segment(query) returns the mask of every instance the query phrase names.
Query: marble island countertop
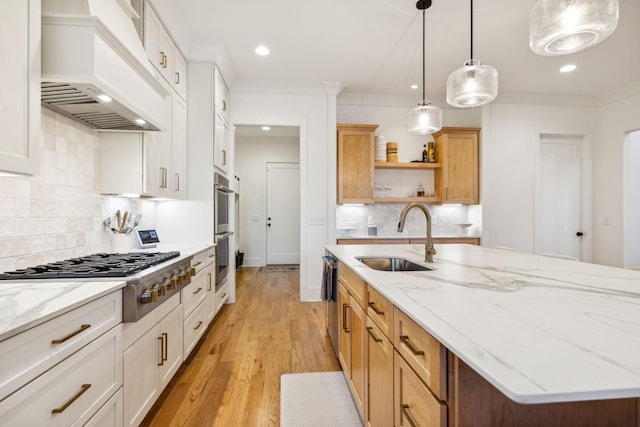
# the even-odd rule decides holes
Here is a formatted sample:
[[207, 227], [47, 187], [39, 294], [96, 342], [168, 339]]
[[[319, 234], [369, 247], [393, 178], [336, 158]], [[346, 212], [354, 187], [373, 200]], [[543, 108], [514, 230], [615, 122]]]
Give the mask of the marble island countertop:
[[617, 268], [470, 245], [435, 245], [438, 252], [431, 266], [435, 271], [419, 272], [384, 272], [371, 269], [357, 260], [355, 256], [398, 256], [419, 262], [424, 259], [424, 245], [326, 245], [329, 251], [419, 324], [457, 356], [513, 401], [524, 403], [539, 403], [640, 397], [640, 272]]
[[125, 281], [68, 281], [60, 280], [22, 281], [17, 280], [13, 281], [0, 281], [0, 342], [17, 334], [47, 321], [107, 294], [119, 290], [125, 286]]

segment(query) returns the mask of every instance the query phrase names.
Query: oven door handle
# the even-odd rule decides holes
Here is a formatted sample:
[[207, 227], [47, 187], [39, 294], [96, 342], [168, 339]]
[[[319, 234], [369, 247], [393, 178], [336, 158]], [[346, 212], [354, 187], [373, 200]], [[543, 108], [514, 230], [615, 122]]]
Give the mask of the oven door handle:
[[226, 238], [234, 234], [233, 232], [223, 232], [225, 233], [221, 233], [215, 234], [216, 241], [218, 241]]

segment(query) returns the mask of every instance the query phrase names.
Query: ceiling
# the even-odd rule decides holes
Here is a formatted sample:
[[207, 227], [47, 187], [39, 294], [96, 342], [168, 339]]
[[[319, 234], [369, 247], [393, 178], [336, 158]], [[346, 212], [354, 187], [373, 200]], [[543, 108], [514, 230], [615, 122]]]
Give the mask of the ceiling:
[[[410, 90], [410, 84], [422, 82], [422, 19], [414, 0], [324, 0], [315, 2], [296, 0], [192, 0], [185, 2], [170, 0], [151, 0], [160, 16], [189, 61], [214, 61], [226, 65], [223, 71], [231, 90], [246, 85], [278, 86], [300, 84], [327, 87], [326, 83], [340, 86], [342, 93], [411, 96], [421, 99], [421, 90]], [[602, 43], [584, 51], [565, 56], [545, 57], [534, 54], [528, 47], [528, 15], [536, 0], [483, 0], [474, 2], [474, 57], [498, 69], [499, 76], [499, 97], [511, 94], [536, 94], [594, 99], [615, 90], [636, 85], [640, 80], [640, 0], [620, 0], [620, 18], [616, 31]], [[433, 5], [426, 11], [426, 97], [444, 97], [447, 76], [470, 58], [469, 0], [433, 0]], [[260, 44], [266, 44], [272, 52], [268, 57], [259, 57], [253, 50]], [[561, 74], [558, 68], [568, 63], [578, 65], [576, 72]]]

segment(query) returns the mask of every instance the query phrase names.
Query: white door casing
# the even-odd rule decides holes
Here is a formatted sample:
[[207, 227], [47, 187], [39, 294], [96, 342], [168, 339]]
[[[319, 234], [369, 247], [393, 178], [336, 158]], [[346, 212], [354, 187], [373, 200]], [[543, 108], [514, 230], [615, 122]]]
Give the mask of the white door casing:
[[583, 136], [577, 135], [541, 134], [539, 138], [538, 151], [538, 163], [536, 184], [535, 209], [534, 253], [554, 253], [573, 256], [583, 259], [582, 243], [583, 239], [578, 233], [584, 233], [583, 222], [583, 203], [582, 199], [583, 191], [583, 155]]
[[281, 264], [300, 264], [300, 168], [299, 163], [286, 163], [274, 162], [267, 164], [266, 170], [267, 180], [267, 220], [266, 227], [267, 238], [266, 265]]

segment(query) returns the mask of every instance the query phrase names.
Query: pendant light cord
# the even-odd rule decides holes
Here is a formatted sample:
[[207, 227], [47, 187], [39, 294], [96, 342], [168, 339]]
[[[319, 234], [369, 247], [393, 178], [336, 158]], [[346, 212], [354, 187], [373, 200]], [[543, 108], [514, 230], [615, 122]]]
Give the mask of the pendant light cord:
[[422, 98], [423, 104], [426, 100], [426, 87], [425, 89], [426, 76], [425, 78], [426, 73], [425, 68], [426, 70], [425, 61], [425, 51], [426, 47], [425, 40], [425, 9], [423, 9], [423, 20], [422, 49], [423, 47], [422, 54], [422, 67], [423, 75], [422, 96], [423, 94]]
[[473, 0], [470, 0], [470, 56], [471, 54], [470, 60], [474, 60], [473, 51]]

